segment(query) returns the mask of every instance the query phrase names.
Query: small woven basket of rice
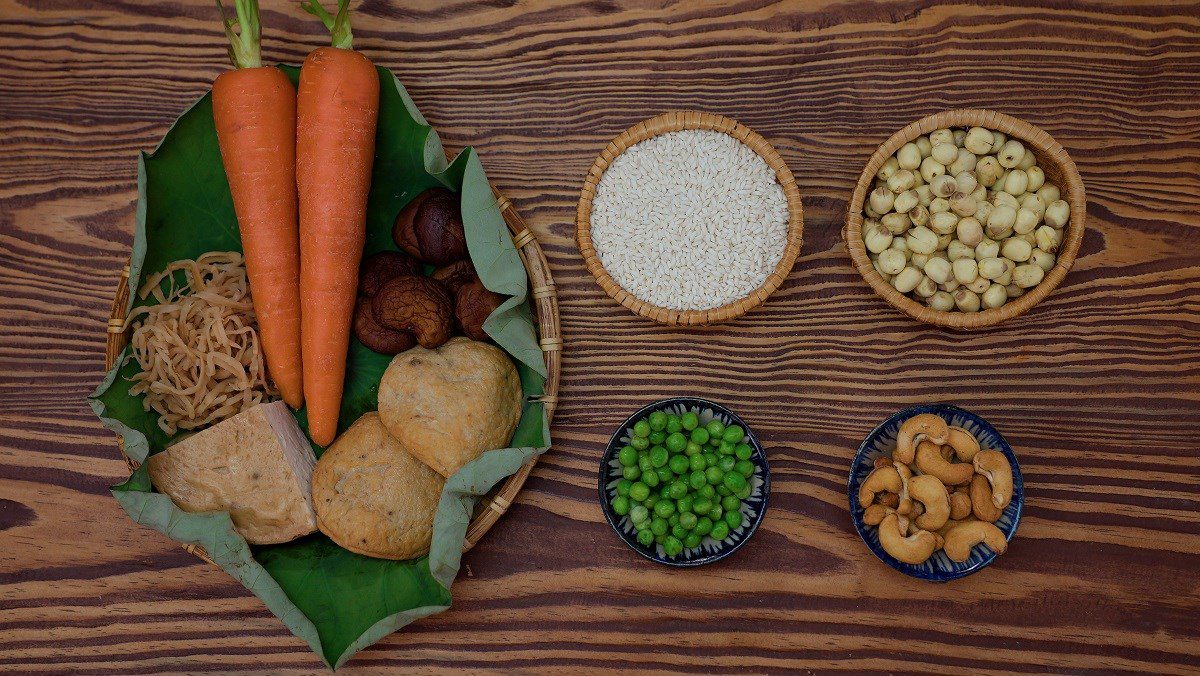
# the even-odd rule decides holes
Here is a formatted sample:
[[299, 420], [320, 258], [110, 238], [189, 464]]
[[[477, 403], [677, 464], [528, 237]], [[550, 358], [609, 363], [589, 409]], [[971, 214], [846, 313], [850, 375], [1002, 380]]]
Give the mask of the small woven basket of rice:
[[[605, 292], [616, 301], [638, 315], [670, 326], [698, 326], [730, 321], [761, 305], [784, 282], [800, 253], [803, 229], [803, 212], [800, 194], [792, 174], [776, 150], [760, 135], [731, 119], [717, 114], [690, 111], [666, 113], [634, 125], [612, 140], [603, 150], [592, 166], [586, 178], [577, 208], [576, 241], [588, 269]], [[759, 287], [742, 297], [713, 308], [697, 310], [661, 307], [635, 295], [621, 286], [605, 268], [597, 251], [593, 237], [592, 211], [598, 187], [605, 172], [621, 154], [636, 144], [662, 134], [685, 130], [710, 130], [724, 133], [740, 141], [766, 162], [772, 170], [786, 200], [787, 216], [787, 233], [781, 258]]]

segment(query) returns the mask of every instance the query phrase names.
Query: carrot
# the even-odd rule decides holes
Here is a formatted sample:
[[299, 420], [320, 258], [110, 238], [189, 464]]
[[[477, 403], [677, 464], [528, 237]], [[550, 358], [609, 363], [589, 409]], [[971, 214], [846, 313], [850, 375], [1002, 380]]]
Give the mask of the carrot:
[[[261, 35], [257, 0], [236, 0], [237, 19], [227, 18], [218, 0], [235, 70], [224, 72], [214, 81], [212, 96], [215, 127], [241, 235], [253, 303], [269, 374], [286, 402], [295, 409], [303, 404], [299, 279], [300, 262], [295, 171], [295, 89], [282, 70], [261, 65], [259, 41]], [[240, 23], [240, 35], [232, 29]]]
[[332, 18], [317, 0], [308, 0], [302, 7], [322, 20], [333, 36], [333, 46], [315, 49], [305, 60], [300, 73], [297, 103], [296, 170], [299, 194], [301, 329], [304, 385], [310, 438], [321, 447], [330, 444], [336, 435], [352, 318], [356, 299], [358, 272], [364, 245], [367, 200], [371, 182], [380, 85], [376, 68], [365, 56], [351, 49], [352, 41], [346, 0], [339, 0], [337, 16]]

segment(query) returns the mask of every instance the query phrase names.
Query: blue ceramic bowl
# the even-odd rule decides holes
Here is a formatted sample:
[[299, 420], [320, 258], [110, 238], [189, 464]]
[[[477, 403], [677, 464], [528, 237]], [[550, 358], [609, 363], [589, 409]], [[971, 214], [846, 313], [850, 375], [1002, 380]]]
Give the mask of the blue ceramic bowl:
[[879, 541], [877, 528], [863, 524], [863, 510], [857, 498], [860, 485], [871, 471], [875, 458], [893, 453], [899, 426], [908, 419], [919, 414], [932, 413], [940, 416], [950, 425], [966, 428], [978, 439], [982, 448], [990, 448], [1003, 452], [1012, 466], [1014, 483], [1012, 500], [996, 524], [1010, 542], [1017, 530], [1023, 505], [1023, 482], [1017, 459], [1009, 444], [986, 420], [970, 412], [949, 404], [931, 404], [912, 407], [894, 414], [871, 432], [859, 448], [853, 462], [848, 485], [849, 504], [854, 526], [871, 551], [882, 561], [899, 571], [916, 578], [937, 582], [946, 582], [967, 576], [989, 565], [998, 555], [985, 545], [976, 545], [967, 561], [960, 563], [951, 561], [941, 549], [924, 563], [915, 565], [898, 561], [885, 552]]
[[[626, 419], [611, 438], [599, 465], [598, 492], [603, 512], [608, 522], [626, 544], [644, 557], [661, 564], [678, 567], [696, 567], [723, 559], [742, 547], [759, 526], [765, 514], [770, 488], [769, 468], [765, 452], [751, 429], [740, 417], [721, 405], [702, 399], [686, 397], [678, 397], [664, 400], [647, 405]], [[728, 537], [719, 542], [705, 536], [698, 547], [685, 551], [674, 557], [667, 557], [660, 545], [642, 546], [636, 539], [636, 532], [629, 518], [617, 515], [612, 509], [611, 502], [616, 495], [616, 487], [622, 476], [617, 453], [631, 440], [633, 424], [655, 411], [679, 414], [689, 411], [697, 413], [703, 425], [715, 418], [727, 425], [739, 425], [747, 432], [744, 441], [754, 449], [750, 460], [755, 464], [755, 474], [748, 480], [754, 491], [742, 504], [743, 526], [731, 531]]]

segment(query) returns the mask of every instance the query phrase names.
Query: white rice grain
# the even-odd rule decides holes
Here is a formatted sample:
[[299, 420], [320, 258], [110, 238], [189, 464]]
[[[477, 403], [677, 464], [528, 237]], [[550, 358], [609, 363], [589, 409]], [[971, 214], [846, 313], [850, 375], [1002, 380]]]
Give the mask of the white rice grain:
[[728, 134], [707, 129], [668, 132], [635, 144], [618, 156], [602, 175], [591, 209], [591, 239], [602, 264], [617, 283], [643, 301], [672, 310], [701, 310], [715, 308], [741, 299], [762, 285], [784, 255], [788, 228], [788, 209], [785, 195], [768, 163], [747, 146]]

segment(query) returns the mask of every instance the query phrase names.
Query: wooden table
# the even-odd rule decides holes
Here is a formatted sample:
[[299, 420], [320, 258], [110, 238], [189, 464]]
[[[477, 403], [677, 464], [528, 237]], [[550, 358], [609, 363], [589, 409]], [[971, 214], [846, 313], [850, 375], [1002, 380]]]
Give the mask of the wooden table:
[[[394, 634], [352, 660], [347, 672], [379, 668], [576, 670], [609, 669], [972, 671], [1200, 670], [1200, 32], [1198, 3], [1056, 3], [1051, 7], [793, 2], [367, 2], [355, 12], [355, 43], [377, 62], [394, 69], [450, 149], [475, 145], [494, 183], [510, 196], [538, 233], [558, 283], [566, 348], [554, 443], [508, 515], [465, 559], [452, 610]], [[125, 517], [106, 489], [127, 474], [113, 442], [83, 401], [101, 377], [105, 320], [134, 229], [135, 152], [153, 148], [173, 120], [227, 65], [212, 1], [0, 0], [0, 671], [320, 670], [315, 654], [228, 576]], [[1088, 232], [1075, 267], [1059, 290], [1027, 316], [986, 332], [958, 334], [916, 324], [883, 304], [852, 269], [838, 233], [850, 190], [867, 156], [893, 131], [922, 115], [952, 107], [994, 107], [1041, 126], [1070, 150], [1088, 187]], [[727, 114], [763, 134], [787, 159], [805, 197], [805, 243], [793, 275], [765, 306], [730, 325], [698, 330], [667, 330], [636, 318], [607, 298], [585, 271], [572, 240], [575, 201], [586, 170], [608, 139], [640, 120], [672, 108]], [[865, 433], [899, 407], [932, 400], [952, 401], [988, 417], [1016, 447], [1027, 486], [1024, 519], [1008, 554], [982, 573], [937, 586], [906, 578], [875, 560], [851, 528], [845, 494], [848, 462]], [[649, 565], [614, 537], [595, 500], [595, 467], [604, 442], [619, 420], [646, 401], [690, 393], [724, 401], [756, 427], [771, 455], [774, 491], [764, 526], [747, 547], [726, 562], [687, 572]], [[263, 0], [266, 59], [296, 63], [325, 40], [318, 25], [285, 0]]]

